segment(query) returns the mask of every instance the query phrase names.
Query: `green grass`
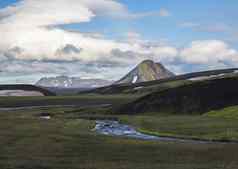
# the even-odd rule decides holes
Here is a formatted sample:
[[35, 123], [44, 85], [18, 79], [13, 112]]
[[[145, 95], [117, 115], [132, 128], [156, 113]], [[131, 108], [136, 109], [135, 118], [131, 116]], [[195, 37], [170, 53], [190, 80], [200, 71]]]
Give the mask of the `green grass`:
[[238, 106], [231, 106], [233, 107], [229, 107], [219, 110], [207, 112], [209, 113], [205, 114], [205, 116], [212, 117], [228, 118], [233, 119], [237, 119], [238, 121]]
[[[186, 143], [164, 142], [142, 141], [133, 139], [115, 138], [108, 136], [100, 136], [90, 130], [94, 127], [94, 122], [85, 120], [75, 119], [54, 118], [51, 120], [42, 120], [37, 117], [33, 116], [34, 112], [25, 111], [25, 115], [22, 116], [23, 112], [1, 113], [0, 126], [0, 168], [3, 169], [130, 169], [134, 168], [139, 169], [156, 169], [160, 168], [167, 169], [236, 169], [238, 165], [238, 146], [231, 144], [226, 145], [218, 144], [202, 144]], [[146, 122], [149, 119], [145, 118]], [[13, 113], [15, 116], [13, 119]]]
[[150, 134], [161, 136], [170, 136], [184, 138], [204, 139], [209, 140], [238, 140], [238, 119], [219, 118], [202, 116], [183, 115], [155, 116], [154, 116], [127, 116], [120, 118], [124, 122], [130, 124], [134, 126], [139, 130], [145, 133]]
[[31, 106], [38, 106], [59, 105], [74, 105], [83, 106], [88, 105], [107, 104], [111, 104], [126, 103], [133, 100], [141, 96], [133, 95], [109, 95], [89, 94], [85, 95], [71, 96], [66, 96], [36, 97], [0, 97], [0, 107], [10, 107]]
[[153, 84], [155, 85], [145, 86], [141, 88], [137, 89], [135, 87], [131, 88], [129, 88], [123, 91], [123, 93], [127, 93], [142, 94], [146, 95], [147, 94], [154, 92], [166, 90], [166, 89], [173, 88], [187, 84], [189, 84], [193, 83], [192, 81], [184, 80], [178, 80], [174, 81], [162, 83], [156, 84], [157, 83]]
[[[217, 111], [207, 113], [202, 116], [161, 114], [156, 113], [140, 114], [134, 116], [107, 114], [108, 109], [99, 107], [74, 108], [72, 107], [54, 107], [50, 108], [36, 108], [28, 110], [6, 111], [0, 111], [0, 169], [135, 169], [156, 169], [160, 168], [165, 169], [237, 169], [238, 163], [238, 144], [198, 144], [190, 142], [183, 143], [179, 142], [169, 142], [143, 141], [132, 139], [98, 135], [90, 130], [95, 126], [95, 121], [84, 120], [79, 118], [86, 117], [99, 117], [108, 118], [117, 117], [123, 122], [133, 125], [139, 130], [143, 132], [155, 135], [174, 136], [189, 138], [196, 138], [226, 140], [238, 140], [238, 120], [235, 116], [237, 107], [232, 107]], [[16, 103], [20, 105], [24, 104], [29, 105], [32, 103], [46, 103], [54, 104], [57, 102], [69, 103], [73, 100], [80, 105], [96, 104], [109, 102], [114, 105], [123, 104], [136, 98], [130, 95], [117, 95], [113, 96], [91, 95], [83, 95], [85, 96], [65, 97], [42, 97], [0, 98], [0, 104], [10, 105]], [[36, 116], [43, 112], [49, 113], [53, 116], [51, 120], [44, 120]]]
[[[133, 84], [124, 84], [108, 86], [89, 91], [89, 93], [93, 93], [114, 94], [122, 93], [139, 94], [146, 94], [160, 90], [181, 86], [181, 85], [197, 83], [199, 81], [191, 81], [187, 79], [198, 77], [203, 77], [215, 75], [225, 74], [224, 76], [214, 77], [210, 79], [230, 78], [236, 78], [237, 74], [232, 73], [237, 69], [224, 69], [222, 70], [216, 70], [201, 72], [196, 72], [177, 76], [160, 80], [150, 81]], [[140, 87], [139, 88], [141, 89], [134, 89], [136, 88]], [[172, 84], [172, 86], [169, 85]]]
[[215, 109], [221, 109], [228, 106], [233, 106], [238, 104], [238, 89], [237, 91], [238, 80], [237, 76], [233, 77], [228, 77], [219, 79], [207, 80], [189, 83], [185, 85], [179, 85], [176, 87], [171, 87], [166, 90], [160, 89], [152, 93], [133, 102], [121, 107], [118, 111], [122, 113], [133, 114], [153, 112], [169, 112], [175, 114], [191, 114], [195, 113], [202, 114]]
[[98, 118], [103, 119], [112, 119], [116, 118], [122, 120], [122, 122], [130, 124], [134, 126], [139, 130], [145, 133], [161, 136], [169, 136], [187, 138], [195, 138], [213, 140], [238, 140], [238, 119], [236, 115], [236, 111], [237, 107], [230, 107], [225, 109], [209, 112], [203, 115], [175, 115], [171, 114], [151, 113], [141, 114], [130, 116], [125, 115], [113, 114], [110, 107], [86, 107], [82, 108], [64, 107], [54, 107], [50, 108], [36, 108], [28, 110], [9, 111], [5, 113], [1, 113], [1, 117], [4, 118], [5, 117], [13, 119], [17, 116], [23, 118], [36, 118], [40, 113], [45, 112], [51, 114], [54, 118], [61, 119], [94, 119]]

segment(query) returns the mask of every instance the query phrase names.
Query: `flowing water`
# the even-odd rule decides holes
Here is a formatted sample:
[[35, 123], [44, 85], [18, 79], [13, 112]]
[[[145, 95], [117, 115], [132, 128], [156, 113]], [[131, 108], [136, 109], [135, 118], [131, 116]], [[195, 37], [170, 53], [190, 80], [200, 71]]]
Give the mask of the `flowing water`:
[[147, 134], [144, 134], [138, 131], [133, 127], [129, 125], [122, 124], [117, 121], [103, 120], [98, 120], [97, 122], [96, 120], [96, 125], [94, 129], [92, 130], [98, 133], [103, 135], [114, 136], [122, 137], [133, 138], [143, 140], [165, 141], [170, 141], [195, 143], [224, 143], [225, 145], [225, 142], [207, 141], [198, 140], [188, 139], [184, 139], [168, 137], [163, 137], [155, 136]]

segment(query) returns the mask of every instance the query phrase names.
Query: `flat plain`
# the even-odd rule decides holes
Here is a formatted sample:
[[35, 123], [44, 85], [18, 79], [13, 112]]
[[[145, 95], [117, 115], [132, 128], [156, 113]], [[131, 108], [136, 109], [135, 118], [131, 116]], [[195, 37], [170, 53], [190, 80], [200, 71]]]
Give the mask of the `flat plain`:
[[[15, 110], [1, 111], [0, 126], [0, 147], [1, 151], [0, 158], [0, 168], [5, 169], [106, 169], [129, 169], [133, 168], [144, 169], [155, 169], [159, 168], [168, 169], [236, 169], [238, 165], [238, 145], [234, 143], [202, 143], [190, 142], [162, 141], [148, 141], [100, 135], [91, 130], [95, 127], [95, 120], [89, 120], [85, 117], [115, 118], [124, 123], [133, 125], [137, 129], [144, 132], [156, 135], [173, 136], [188, 138], [199, 138], [225, 141], [238, 139], [238, 126], [237, 119], [231, 116], [223, 110], [208, 112], [202, 115], [180, 115], [153, 113], [130, 115], [108, 113], [112, 107], [65, 107], [49, 107]], [[63, 99], [65, 103], [70, 102], [73, 100], [81, 104], [88, 103], [95, 103], [116, 105], [129, 102], [133, 100], [135, 96], [123, 95], [118, 96], [94, 95], [88, 95], [86, 96], [54, 98], [57, 100]], [[21, 99], [12, 97], [10, 98], [0, 98], [4, 101], [0, 104], [16, 103], [21, 106], [26, 104], [29, 100], [37, 103], [43, 100], [52, 103], [59, 102], [50, 97], [38, 97]], [[48, 120], [40, 118], [40, 114], [46, 112], [51, 115], [51, 119]], [[237, 107], [229, 107], [230, 114], [237, 111]]]

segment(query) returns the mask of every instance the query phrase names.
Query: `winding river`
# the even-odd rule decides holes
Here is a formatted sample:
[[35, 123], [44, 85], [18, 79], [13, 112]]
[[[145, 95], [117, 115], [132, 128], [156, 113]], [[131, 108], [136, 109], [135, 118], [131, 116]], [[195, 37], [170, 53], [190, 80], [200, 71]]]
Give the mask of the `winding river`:
[[121, 124], [117, 121], [96, 121], [96, 125], [94, 129], [93, 130], [100, 134], [106, 135], [117, 136], [129, 137], [138, 139], [149, 140], [155, 140], [159, 139], [159, 137], [143, 134], [137, 131], [132, 127], [128, 125], [122, 124]]
[[207, 143], [218, 143], [222, 144], [231, 143], [238, 143], [236, 142], [228, 142], [216, 141], [212, 141], [206, 140], [208, 141], [203, 140], [189, 139], [184, 139], [169, 137], [163, 137], [155, 136], [147, 134], [144, 134], [138, 131], [133, 127], [129, 125], [122, 124], [117, 121], [105, 120], [98, 120], [97, 119], [95, 128], [92, 130], [99, 134], [111, 136], [124, 137], [128, 138], [132, 138], [142, 140], [161, 141], [183, 142], [190, 143], [202, 144]]

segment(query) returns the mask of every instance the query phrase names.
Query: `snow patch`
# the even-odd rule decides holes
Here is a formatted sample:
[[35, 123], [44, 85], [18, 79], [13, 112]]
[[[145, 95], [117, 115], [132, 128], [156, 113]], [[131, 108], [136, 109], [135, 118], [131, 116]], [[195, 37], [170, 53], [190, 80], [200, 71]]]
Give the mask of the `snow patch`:
[[203, 76], [196, 77], [188, 79], [189, 80], [194, 81], [207, 80], [214, 78], [217, 78], [225, 76], [225, 74], [219, 74], [217, 75]]
[[51, 119], [51, 116], [41, 116], [40, 118], [42, 119], [49, 120]]
[[135, 87], [134, 90], [138, 90], [143, 88], [145, 88], [141, 86], [139, 87]]
[[67, 81], [62, 82], [64, 83], [64, 87], [68, 87], [69, 85]]
[[132, 83], [136, 83], [138, 79], [138, 76], [134, 76], [132, 82]]
[[40, 92], [36, 91], [32, 91], [16, 90], [0, 90], [0, 96], [43, 96], [45, 95]]

